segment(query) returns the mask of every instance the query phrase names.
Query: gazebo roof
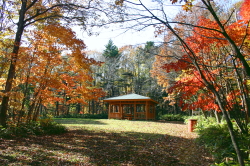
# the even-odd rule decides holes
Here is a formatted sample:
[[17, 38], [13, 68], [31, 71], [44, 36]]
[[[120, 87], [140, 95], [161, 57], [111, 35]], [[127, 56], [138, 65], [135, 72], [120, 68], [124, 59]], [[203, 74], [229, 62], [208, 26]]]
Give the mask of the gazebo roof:
[[153, 100], [149, 97], [144, 96], [136, 94], [126, 94], [128, 95], [124, 95], [115, 97], [108, 98], [103, 100], [106, 101], [118, 101], [133, 100], [148, 100], [152, 101], [156, 103], [159, 103]]

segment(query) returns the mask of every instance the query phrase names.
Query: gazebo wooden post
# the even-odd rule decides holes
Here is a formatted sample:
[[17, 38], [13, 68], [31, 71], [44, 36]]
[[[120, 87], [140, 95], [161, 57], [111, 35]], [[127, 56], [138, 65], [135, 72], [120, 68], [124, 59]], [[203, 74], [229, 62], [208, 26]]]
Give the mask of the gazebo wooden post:
[[156, 109], [154, 105], [153, 109], [154, 121], [156, 118]]
[[148, 111], [149, 113], [148, 105], [148, 101], [146, 101], [146, 106], [145, 104], [146, 109], [145, 107], [146, 116], [146, 120], [148, 120]]
[[109, 106], [108, 111], [109, 111], [108, 115], [108, 119], [110, 119], [111, 109], [111, 104], [109, 102]]
[[123, 112], [121, 104], [121, 100], [119, 103], [119, 109], [120, 119], [123, 119]]
[[[130, 107], [131, 118], [134, 119], [135, 115], [134, 113], [133, 104], [130, 104], [129, 108]], [[133, 109], [133, 113], [132, 111]], [[133, 115], [133, 116], [132, 117], [132, 115]]]
[[136, 121], [136, 103], [134, 103], [134, 118]]

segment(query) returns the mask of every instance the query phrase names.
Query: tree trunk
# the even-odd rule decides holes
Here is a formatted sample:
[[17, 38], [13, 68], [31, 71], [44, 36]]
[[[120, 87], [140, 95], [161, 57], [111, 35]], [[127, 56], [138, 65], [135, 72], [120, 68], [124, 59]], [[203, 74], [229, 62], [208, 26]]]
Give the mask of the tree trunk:
[[228, 129], [230, 134], [231, 140], [237, 155], [240, 166], [244, 166], [245, 165], [244, 162], [243, 157], [241, 152], [237, 141], [236, 136], [233, 130], [233, 126], [231, 121], [225, 108], [226, 105], [222, 103], [226, 102], [226, 99], [221, 99], [220, 95], [216, 90], [213, 84], [212, 84], [207, 80], [205, 76], [202, 72], [197, 60], [195, 53], [193, 51], [189, 46], [176, 32], [169, 24], [166, 24], [166, 25], [171, 32], [177, 37], [183, 46], [185, 48], [188, 50], [187, 52], [190, 59], [195, 67], [199, 73], [203, 82], [206, 86], [209, 90], [210, 89], [215, 96], [217, 102], [224, 116], [227, 123]]
[[215, 117], [218, 124], [222, 122], [221, 121], [219, 113], [216, 111], [214, 111]]
[[5, 89], [5, 96], [3, 96], [2, 102], [2, 106], [0, 112], [0, 124], [5, 127], [6, 127], [7, 123], [7, 112], [9, 105], [9, 97], [7, 93], [9, 93], [10, 92], [12, 88], [13, 80], [15, 76], [16, 71], [15, 70], [16, 66], [16, 62], [18, 58], [18, 54], [20, 46], [21, 38], [24, 30], [24, 26], [25, 22], [24, 23], [26, 8], [27, 2], [28, 1], [24, 0], [22, 1], [22, 5], [19, 14], [19, 20], [16, 34], [12, 54], [11, 61], [6, 82]]
[[244, 162], [243, 156], [237, 141], [236, 134], [235, 134], [233, 129], [233, 125], [229, 117], [227, 112], [224, 108], [221, 101], [218, 100], [220, 99], [216, 96], [217, 101], [221, 110], [222, 110], [223, 115], [227, 123], [228, 128], [231, 138], [231, 140], [237, 155], [238, 161], [240, 165], [240, 166], [244, 166], [245, 165]]
[[55, 114], [55, 116], [59, 116], [59, 102], [57, 100], [56, 104], [56, 108], [54, 116]]
[[39, 99], [39, 101], [36, 105], [35, 112], [34, 112], [32, 120], [35, 121], [37, 121], [40, 113], [41, 105], [42, 107], [41, 102], [43, 100]]
[[91, 107], [90, 109], [91, 105], [91, 101], [89, 99], [88, 104], [88, 114], [91, 114]]

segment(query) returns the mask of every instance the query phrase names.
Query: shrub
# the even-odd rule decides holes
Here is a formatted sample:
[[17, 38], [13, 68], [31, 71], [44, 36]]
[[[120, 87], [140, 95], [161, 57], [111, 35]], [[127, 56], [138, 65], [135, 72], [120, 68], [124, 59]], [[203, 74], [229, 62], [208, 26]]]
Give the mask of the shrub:
[[173, 115], [175, 114], [163, 114], [165, 115], [160, 115], [159, 118], [159, 120], [174, 121], [184, 121], [185, 117], [184, 115], [178, 114]]
[[54, 117], [56, 118], [79, 118], [94, 119], [108, 119], [108, 114], [102, 113], [104, 114], [68, 114], [57, 116]]
[[[231, 138], [228, 129], [227, 125], [224, 121], [220, 124], [216, 123], [216, 122], [215, 118], [210, 117], [207, 119], [206, 119], [202, 117], [198, 118], [198, 123], [195, 130], [199, 136], [196, 140], [199, 143], [205, 146], [213, 156], [215, 160], [218, 164], [215, 165], [236, 165], [236, 160], [237, 158], [236, 153], [232, 144]], [[249, 135], [245, 135], [236, 130], [235, 131], [239, 146], [243, 153], [245, 160], [245, 162], [249, 164], [249, 143], [250, 145]]]
[[67, 131], [65, 126], [62, 125], [57, 123], [50, 119], [42, 119], [42, 120], [30, 122], [31, 123], [23, 123], [18, 125], [18, 126], [14, 124], [8, 125], [6, 128], [0, 127], [0, 137], [8, 138], [17, 137], [23, 137], [31, 135], [35, 135], [52, 134], [61, 134], [66, 132]]
[[45, 118], [47, 119], [42, 119], [38, 122], [40, 122], [40, 125], [42, 129], [44, 132], [44, 134], [61, 134], [66, 132], [67, 131], [65, 126], [62, 125], [57, 123], [51, 119], [49, 118]]
[[234, 157], [234, 150], [230, 137], [228, 130], [226, 125], [213, 125], [215, 126], [210, 126], [206, 128], [200, 129], [201, 130], [197, 129], [196, 130], [199, 136], [197, 139], [197, 142], [204, 145], [211, 153], [214, 157], [217, 162], [227, 157]]

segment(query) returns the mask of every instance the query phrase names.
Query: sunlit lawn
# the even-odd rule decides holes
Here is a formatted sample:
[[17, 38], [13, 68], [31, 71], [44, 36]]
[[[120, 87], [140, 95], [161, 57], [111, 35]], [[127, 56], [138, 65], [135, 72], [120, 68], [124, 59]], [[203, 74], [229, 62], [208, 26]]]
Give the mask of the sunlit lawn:
[[[121, 133], [124, 135], [128, 135], [132, 133], [140, 136], [145, 138], [149, 137], [153, 137], [157, 138], [162, 137], [165, 135], [175, 136], [182, 137], [195, 138], [197, 134], [193, 133], [187, 133], [187, 125], [181, 122], [172, 122], [172, 123], [149, 121], [142, 121], [126, 120], [104, 119], [89, 119], [67, 118], [56, 118], [55, 121], [62, 124], [66, 126], [70, 129], [84, 129], [94, 131], [102, 131], [112, 133]], [[175, 125], [179, 123], [178, 127]]]

